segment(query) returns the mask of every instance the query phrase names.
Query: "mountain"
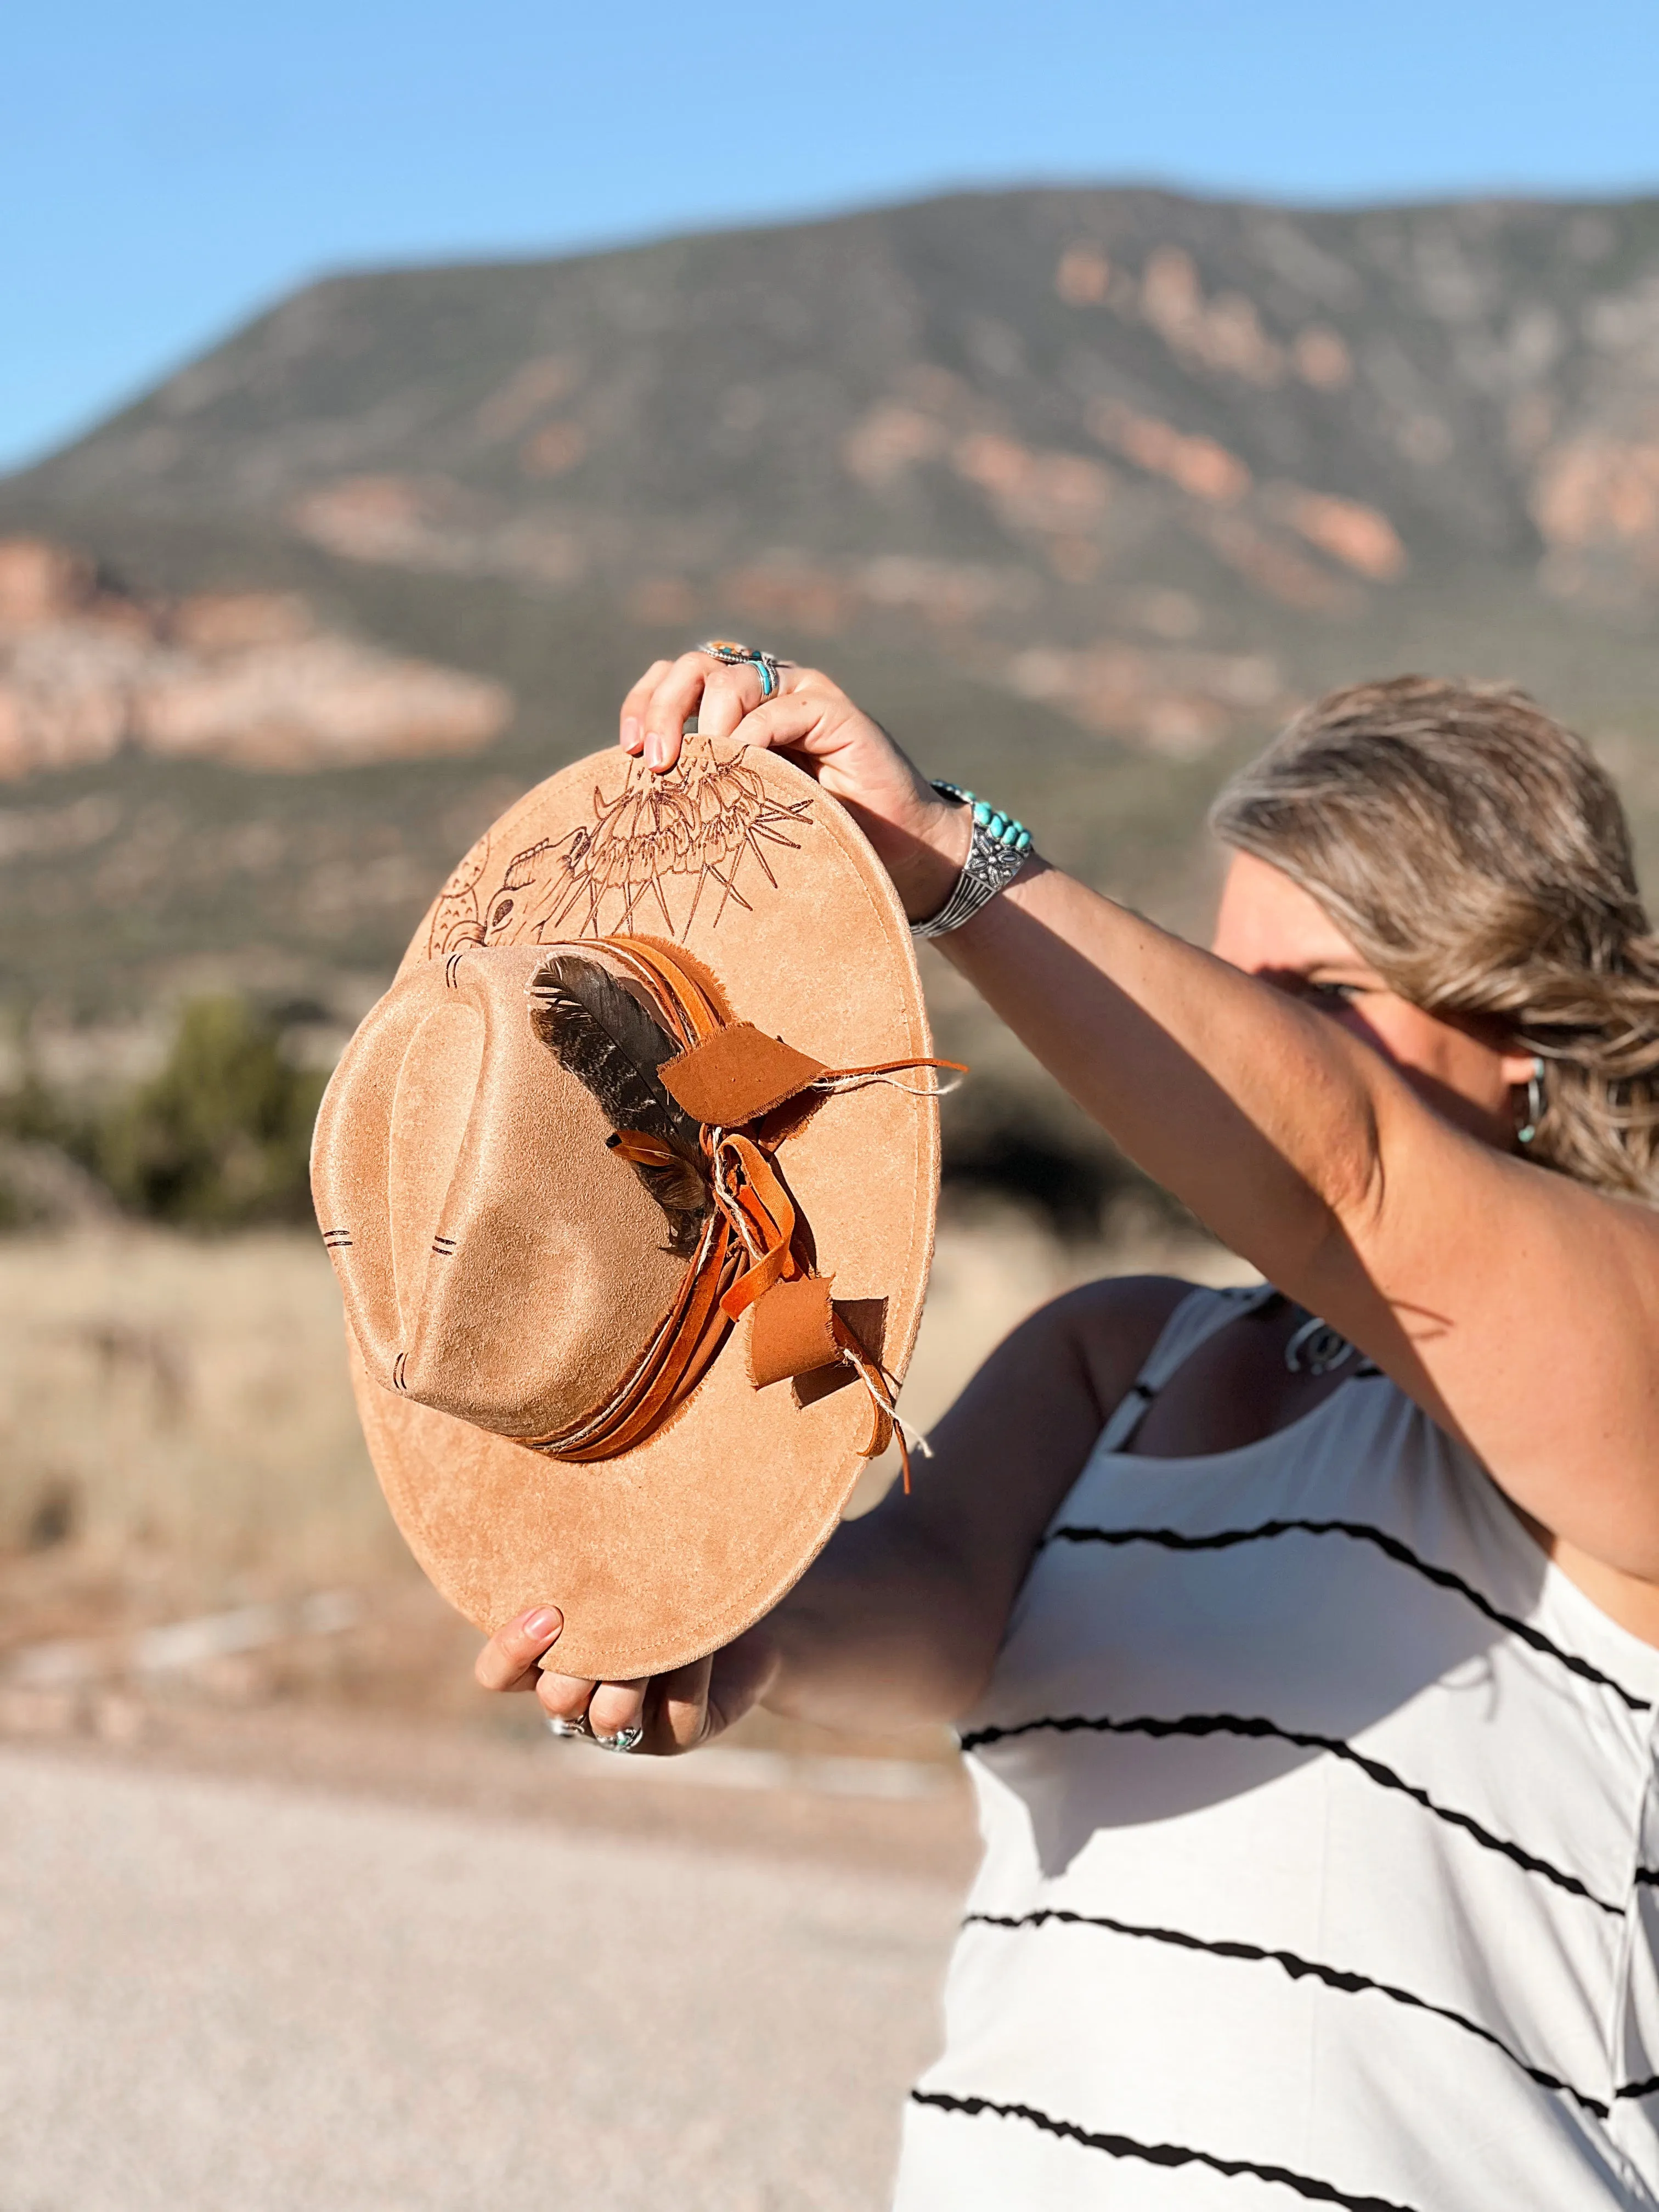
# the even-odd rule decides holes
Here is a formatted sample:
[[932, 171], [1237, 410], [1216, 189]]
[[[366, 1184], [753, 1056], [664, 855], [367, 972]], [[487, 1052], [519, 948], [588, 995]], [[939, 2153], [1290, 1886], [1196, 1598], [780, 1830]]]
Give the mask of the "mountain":
[[1492, 202], [1326, 215], [1129, 191], [1048, 190], [956, 197], [834, 220], [551, 261], [343, 275], [300, 291], [85, 437], [0, 486], [0, 532], [46, 538], [100, 565], [103, 588], [171, 605], [205, 593], [285, 595], [333, 634], [508, 688], [516, 714], [481, 751], [286, 771], [135, 751], [15, 782], [0, 795], [0, 939], [14, 989], [89, 1016], [171, 989], [209, 963], [330, 1006], [355, 1003], [384, 971], [432, 882], [512, 787], [610, 737], [617, 696], [644, 659], [719, 630], [827, 664], [927, 763], [1014, 805], [1057, 856], [1159, 912], [1195, 916], [1203, 872], [1194, 833], [1207, 790], [1299, 699], [1343, 678], [1411, 666], [1516, 678], [1594, 733], [1625, 777], [1647, 853], [1659, 847], [1659, 202], [1594, 206]]

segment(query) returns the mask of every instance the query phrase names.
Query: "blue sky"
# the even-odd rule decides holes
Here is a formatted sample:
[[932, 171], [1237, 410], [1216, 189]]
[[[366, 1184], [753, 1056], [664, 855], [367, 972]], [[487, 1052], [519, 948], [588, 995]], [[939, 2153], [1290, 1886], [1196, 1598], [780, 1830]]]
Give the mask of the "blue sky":
[[294, 0], [264, 9], [216, 0], [87, 0], [72, 9], [17, 0], [0, 32], [0, 469], [49, 448], [299, 282], [343, 265], [543, 252], [898, 198], [953, 186], [1060, 179], [1137, 180], [1319, 204], [1499, 191], [1596, 197], [1659, 188], [1659, 11], [1651, 0], [1393, 0], [1386, 9], [1291, 0], [848, 0], [691, 9], [653, 0], [578, 8], [553, 0]]

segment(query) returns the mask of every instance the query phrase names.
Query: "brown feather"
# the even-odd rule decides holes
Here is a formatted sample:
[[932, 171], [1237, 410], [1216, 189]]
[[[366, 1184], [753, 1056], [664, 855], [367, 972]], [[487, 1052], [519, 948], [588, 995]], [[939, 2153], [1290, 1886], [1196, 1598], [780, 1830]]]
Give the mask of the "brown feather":
[[657, 1075], [659, 1064], [678, 1054], [678, 1043], [635, 994], [597, 959], [580, 953], [551, 955], [529, 986], [532, 1024], [560, 1062], [595, 1097], [615, 1131], [642, 1131], [656, 1138], [676, 1154], [672, 1166], [633, 1163], [635, 1171], [668, 1218], [671, 1251], [685, 1257], [694, 1251], [712, 1202], [703, 1164], [700, 1127], [673, 1099]]

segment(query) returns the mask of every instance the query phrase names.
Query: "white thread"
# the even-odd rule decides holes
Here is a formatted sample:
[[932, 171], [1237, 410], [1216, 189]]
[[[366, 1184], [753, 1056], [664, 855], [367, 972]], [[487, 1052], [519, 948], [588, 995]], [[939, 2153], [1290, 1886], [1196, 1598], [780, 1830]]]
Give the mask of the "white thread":
[[926, 1086], [907, 1084], [892, 1073], [854, 1072], [843, 1074], [827, 1074], [813, 1079], [805, 1088], [829, 1092], [854, 1090], [872, 1084], [878, 1084], [898, 1089], [906, 1095], [923, 1098], [939, 1098], [948, 1095], [959, 1086], [963, 1079], [961, 1074], [953, 1074], [946, 1080]]
[[927, 1433], [907, 1421], [893, 1408], [889, 1415], [902, 1435], [908, 1446], [929, 1460], [934, 1455]]
[[927, 1433], [906, 1420], [899, 1413], [891, 1395], [892, 1385], [884, 1372], [875, 1363], [843, 1346], [843, 1357], [864, 1384], [874, 1405], [899, 1433], [906, 1447], [929, 1460], [934, 1455]]
[[884, 1418], [890, 1426], [890, 1442], [891, 1429], [897, 1427], [897, 1418], [890, 1397], [885, 1391], [863, 1366], [854, 1363], [855, 1370], [864, 1384], [879, 1418]]
[[766, 1254], [742, 1206], [730, 1188], [724, 1163], [728, 1132], [721, 1126], [711, 1129], [711, 1156], [712, 1175], [716, 1197], [729, 1222], [735, 1229], [751, 1265], [758, 1265]]

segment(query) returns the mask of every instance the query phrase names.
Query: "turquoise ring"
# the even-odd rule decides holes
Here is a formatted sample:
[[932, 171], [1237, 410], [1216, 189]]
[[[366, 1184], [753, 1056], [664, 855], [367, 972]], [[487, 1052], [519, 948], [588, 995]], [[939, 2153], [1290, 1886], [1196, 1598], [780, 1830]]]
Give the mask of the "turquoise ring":
[[752, 665], [761, 676], [763, 703], [773, 697], [781, 687], [779, 658], [763, 649], [751, 647], [733, 641], [715, 639], [701, 643], [695, 650], [715, 659], [725, 665]]

